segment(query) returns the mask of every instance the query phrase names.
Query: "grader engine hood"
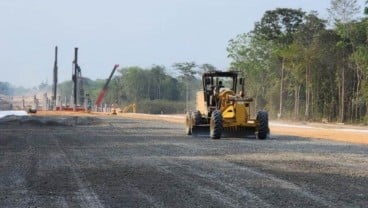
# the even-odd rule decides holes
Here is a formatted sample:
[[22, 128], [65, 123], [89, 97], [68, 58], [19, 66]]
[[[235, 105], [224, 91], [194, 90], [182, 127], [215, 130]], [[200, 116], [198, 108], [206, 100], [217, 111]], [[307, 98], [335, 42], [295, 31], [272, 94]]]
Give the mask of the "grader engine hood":
[[235, 118], [235, 110], [234, 106], [228, 106], [222, 111], [222, 115], [223, 119], [231, 119]]

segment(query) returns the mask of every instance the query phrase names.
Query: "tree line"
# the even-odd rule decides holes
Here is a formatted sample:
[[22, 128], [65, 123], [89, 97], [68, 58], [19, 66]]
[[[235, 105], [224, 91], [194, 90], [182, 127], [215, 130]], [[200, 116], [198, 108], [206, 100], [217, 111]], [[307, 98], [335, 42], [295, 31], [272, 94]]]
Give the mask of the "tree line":
[[328, 10], [333, 22], [332, 26], [328, 25], [328, 21], [320, 18], [316, 12], [305, 12], [300, 9], [279, 8], [265, 12], [261, 20], [255, 23], [253, 30], [247, 33], [241, 34], [230, 40], [227, 50], [231, 61], [231, 69], [242, 71], [246, 78], [248, 94], [253, 95], [255, 99], [255, 105], [257, 109], [267, 109], [272, 116], [276, 117], [309, 120], [317, 120], [325, 119], [331, 121], [359, 123], [368, 121], [368, 18], [355, 18], [361, 11], [356, 0], [332, 0], [330, 9]]
[[27, 93], [33, 90], [35, 90], [35, 88], [33, 89], [27, 89], [23, 87], [18, 87], [14, 86], [8, 82], [4, 82], [0, 81], [0, 94], [2, 95], [9, 96], [18, 95], [22, 95]]

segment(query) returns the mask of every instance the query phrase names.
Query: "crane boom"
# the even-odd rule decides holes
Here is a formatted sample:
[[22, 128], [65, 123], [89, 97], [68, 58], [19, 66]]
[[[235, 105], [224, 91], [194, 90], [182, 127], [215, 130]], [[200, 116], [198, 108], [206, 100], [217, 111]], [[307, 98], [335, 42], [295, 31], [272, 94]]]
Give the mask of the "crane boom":
[[103, 99], [104, 99], [110, 80], [111, 82], [112, 77], [116, 70], [119, 66], [120, 65], [116, 64], [113, 69], [103, 88], [99, 94], [99, 95], [95, 103], [95, 104], [98, 108], [100, 106]]

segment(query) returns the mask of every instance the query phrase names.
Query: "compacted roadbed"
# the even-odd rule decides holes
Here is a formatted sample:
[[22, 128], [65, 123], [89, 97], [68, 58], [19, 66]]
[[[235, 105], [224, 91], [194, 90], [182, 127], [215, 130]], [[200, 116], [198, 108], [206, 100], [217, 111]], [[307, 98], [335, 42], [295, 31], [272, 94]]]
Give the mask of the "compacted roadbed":
[[138, 117], [97, 115], [81, 116], [37, 116], [29, 118], [9, 117], [0, 122], [0, 207], [365, 207], [368, 203], [368, 145], [284, 135], [280, 132], [272, 134], [270, 139], [260, 140], [253, 138], [225, 138], [217, 141], [204, 137], [191, 137], [184, 134], [183, 124], [165, 116], [157, 116], [153, 119]]

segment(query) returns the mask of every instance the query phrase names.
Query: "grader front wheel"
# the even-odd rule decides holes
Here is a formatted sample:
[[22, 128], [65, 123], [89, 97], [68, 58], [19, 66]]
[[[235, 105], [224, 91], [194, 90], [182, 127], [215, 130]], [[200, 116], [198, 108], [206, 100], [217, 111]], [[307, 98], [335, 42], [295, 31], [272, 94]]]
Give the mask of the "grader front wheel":
[[211, 139], [220, 139], [222, 134], [223, 125], [221, 112], [217, 110], [215, 110], [212, 114], [210, 121], [210, 135]]
[[259, 124], [258, 133], [258, 138], [264, 140], [262, 139], [266, 139], [268, 134], [269, 134], [268, 117], [268, 113], [265, 111], [259, 111], [257, 114], [257, 120]]

